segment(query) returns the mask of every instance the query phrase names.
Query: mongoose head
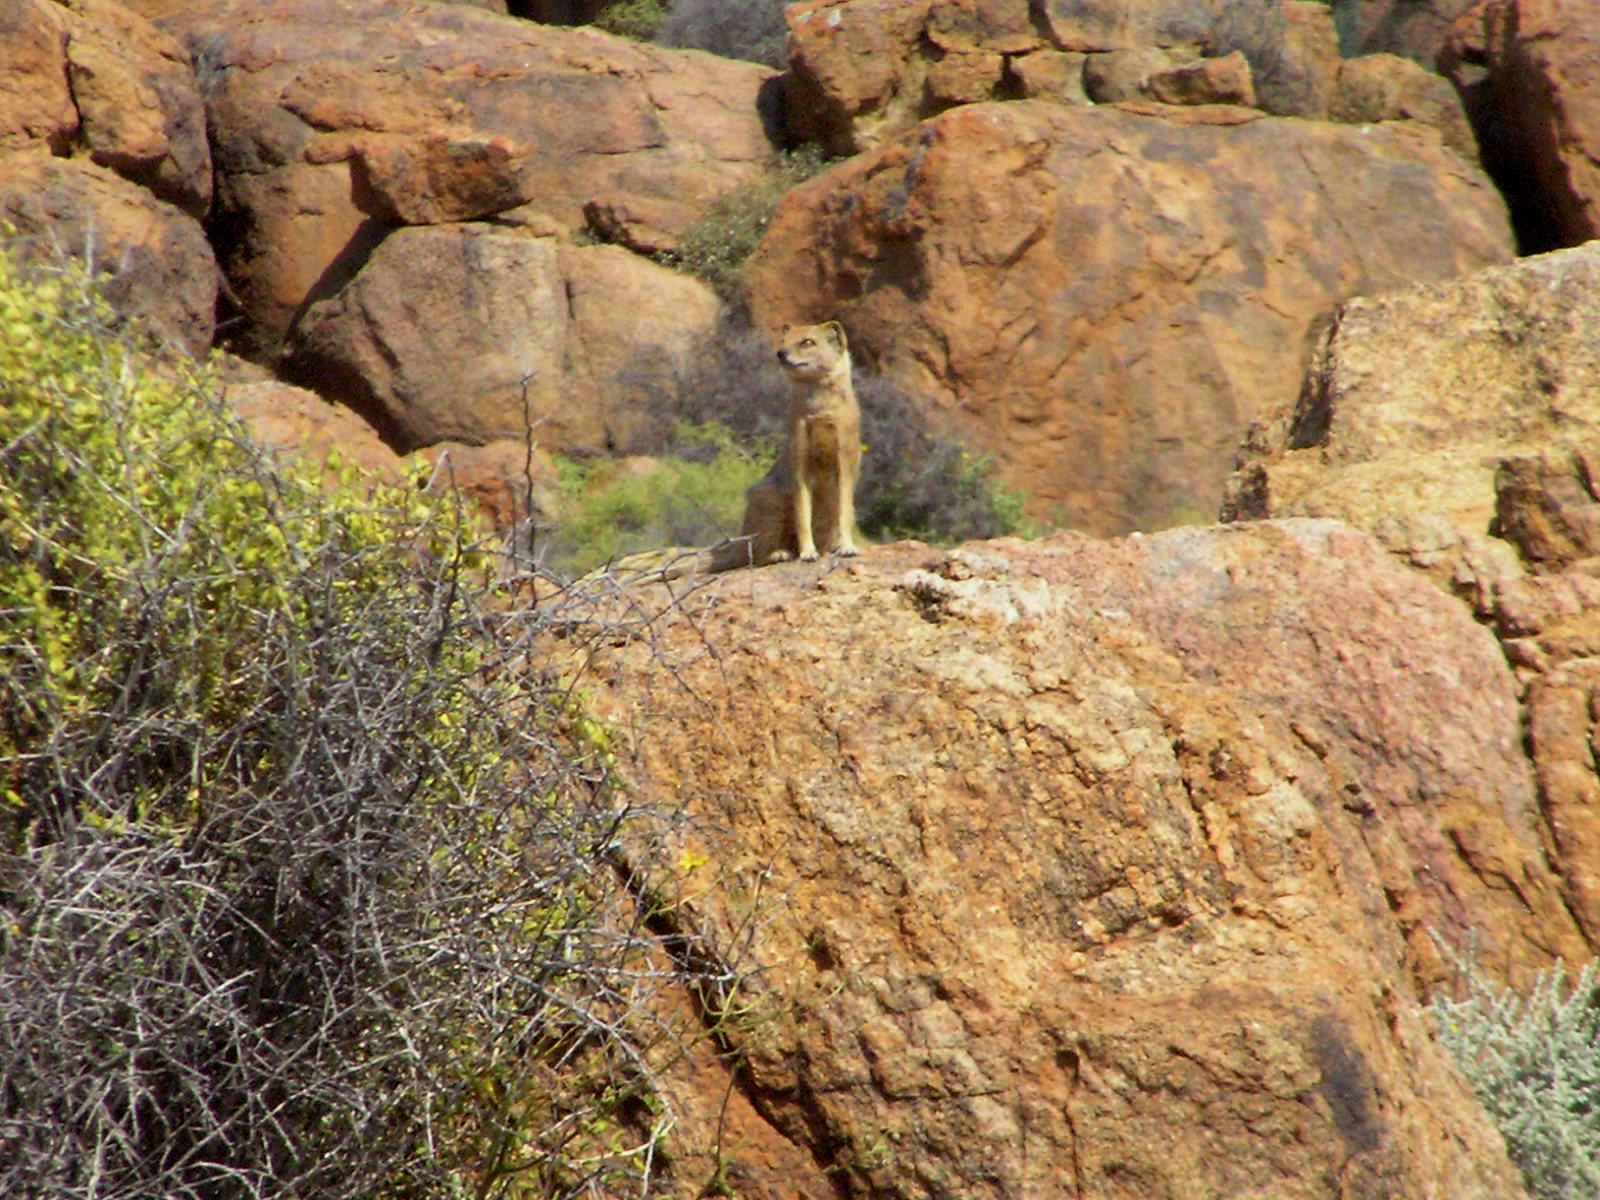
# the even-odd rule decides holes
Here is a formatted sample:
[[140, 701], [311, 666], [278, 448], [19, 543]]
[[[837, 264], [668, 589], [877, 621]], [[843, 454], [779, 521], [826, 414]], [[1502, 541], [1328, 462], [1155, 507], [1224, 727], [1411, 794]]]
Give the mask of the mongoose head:
[[792, 379], [803, 381], [814, 381], [833, 375], [842, 365], [848, 371], [849, 357], [845, 332], [837, 321], [817, 325], [785, 326], [781, 334], [777, 357]]

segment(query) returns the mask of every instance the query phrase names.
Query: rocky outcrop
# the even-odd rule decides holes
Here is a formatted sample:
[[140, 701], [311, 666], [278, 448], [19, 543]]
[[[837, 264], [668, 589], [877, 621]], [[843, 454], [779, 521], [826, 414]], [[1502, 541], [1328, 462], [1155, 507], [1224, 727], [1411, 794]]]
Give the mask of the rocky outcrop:
[[[1040, 5], [1011, 0], [809, 0], [785, 10], [790, 29], [789, 128], [796, 140], [821, 140], [840, 155], [877, 147], [913, 124], [957, 104], [1022, 97], [1114, 101], [1139, 97], [1174, 105], [1221, 103], [1255, 106], [1275, 114], [1319, 118], [1325, 116], [1339, 65], [1338, 40], [1327, 5], [1300, 1], [1246, 6], [1220, 0], [1077, 0]], [[1063, 87], [1064, 70], [1077, 71], [1081, 82]]]
[[612, 246], [570, 246], [561, 240], [481, 223], [401, 229], [387, 236], [348, 283], [333, 295], [310, 304], [293, 329], [290, 371], [325, 396], [343, 398], [361, 411], [402, 451], [453, 441], [475, 444], [532, 434], [545, 447], [598, 450], [624, 443], [648, 413], [630, 414], [627, 402], [643, 378], [672, 378], [694, 346], [715, 327], [718, 301], [705, 285]]
[[1484, 162], [1506, 192], [1525, 253], [1574, 246], [1600, 235], [1600, 8], [1584, 0], [1486, 0], [1457, 22], [1441, 52], [1443, 66], [1464, 94], [1484, 152]]
[[49, 257], [61, 251], [91, 264], [106, 280], [106, 297], [118, 313], [140, 317], [150, 332], [194, 354], [203, 354], [212, 344], [219, 279], [215, 258], [197, 221], [114, 172], [85, 160], [56, 158], [40, 150], [0, 157], [0, 217], [18, 231], [17, 243], [25, 254]]
[[1239, 107], [1127, 109], [1021, 102], [956, 108], [790, 193], [744, 276], [760, 324], [840, 318], [858, 358], [923, 397], [977, 449], [996, 455], [1007, 481], [1028, 491], [1035, 514], [1102, 534], [1210, 518], [1248, 422], [1298, 391], [1315, 322], [1344, 297], [1463, 273], [1512, 254], [1503, 206], [1485, 178], [1412, 122], [1364, 128], [1269, 119]]
[[0, 0], [4, 53], [0, 58], [0, 152], [33, 144], [63, 156], [81, 146], [92, 161], [112, 169], [196, 217], [204, 217], [210, 202], [212, 182], [204, 113], [189, 55], [171, 38], [155, 29], [148, 21], [111, 0]]
[[[1521, 574], [1519, 555], [1542, 570], [1557, 569], [1592, 551], [1580, 511], [1582, 465], [1570, 460], [1600, 445], [1599, 246], [1520, 260], [1461, 280], [1350, 301], [1340, 309], [1314, 362], [1299, 404], [1271, 415], [1252, 432], [1223, 512], [1229, 518], [1299, 515], [1333, 516], [1369, 530], [1394, 551], [1489, 611], [1496, 582]], [[1526, 459], [1566, 454], [1568, 466], [1554, 471]]]
[[[1582, 945], [1541, 852], [1512, 679], [1493, 640], [1459, 605], [1335, 522], [1183, 530], [1111, 544], [1064, 533], [1041, 543], [991, 542], [942, 555], [910, 544], [873, 549], [847, 567], [797, 564], [721, 576], [649, 625], [649, 640], [610, 640], [583, 660], [596, 711], [638, 738], [623, 762], [639, 803], [672, 814], [631, 866], [672, 919], [721, 947], [741, 984], [714, 1028], [737, 1060], [740, 1094], [851, 1194], [1224, 1196], [1523, 1195], [1497, 1137], [1431, 1034], [1418, 992], [1442, 973], [1431, 934], [1453, 943], [1478, 928], [1514, 976]], [[725, 1141], [713, 1167], [738, 1170], [739, 1146]], [[796, 1178], [783, 1194], [827, 1196]]]
[[586, 229], [590, 213], [637, 244], [666, 244], [722, 192], [758, 177], [773, 150], [761, 114], [774, 74], [762, 67], [631, 43], [590, 30], [544, 27], [459, 5], [408, 4], [395, 0], [226, 0], [198, 7], [145, 0], [199, 61], [216, 155], [218, 252], [248, 322], [238, 336], [252, 354], [274, 354], [303, 304], [328, 297], [353, 275], [384, 233], [398, 225], [477, 220], [513, 211], [522, 224], [570, 232]]

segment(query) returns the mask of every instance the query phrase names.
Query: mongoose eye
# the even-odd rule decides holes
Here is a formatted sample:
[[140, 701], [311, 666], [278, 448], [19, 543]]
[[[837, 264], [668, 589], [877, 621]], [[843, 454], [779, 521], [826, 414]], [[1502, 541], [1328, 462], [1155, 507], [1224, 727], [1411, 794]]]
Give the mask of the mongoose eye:
[[802, 348], [808, 348], [815, 345], [814, 339], [810, 338], [805, 338], [799, 343]]

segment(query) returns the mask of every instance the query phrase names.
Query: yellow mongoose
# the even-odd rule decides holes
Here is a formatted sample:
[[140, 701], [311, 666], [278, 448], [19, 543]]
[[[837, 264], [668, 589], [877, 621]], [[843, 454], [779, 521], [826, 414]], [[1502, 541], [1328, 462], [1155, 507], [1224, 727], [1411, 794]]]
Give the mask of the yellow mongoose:
[[717, 567], [783, 561], [793, 557], [812, 561], [822, 553], [857, 555], [854, 496], [861, 454], [860, 414], [851, 379], [851, 365], [845, 332], [837, 321], [816, 325], [784, 327], [777, 355], [793, 385], [785, 447], [768, 475], [748, 490], [740, 542], [723, 548]]

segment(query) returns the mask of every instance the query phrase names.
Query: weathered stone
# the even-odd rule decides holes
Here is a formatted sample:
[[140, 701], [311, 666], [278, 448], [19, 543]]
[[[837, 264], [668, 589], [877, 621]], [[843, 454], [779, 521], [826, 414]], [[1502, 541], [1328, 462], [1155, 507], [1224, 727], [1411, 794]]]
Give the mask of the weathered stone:
[[1467, 97], [1467, 111], [1475, 126], [1486, 165], [1505, 190], [1525, 253], [1579, 244], [1600, 235], [1600, 7], [1585, 0], [1489, 0], [1459, 19], [1441, 53], [1441, 63]]
[[1252, 419], [1296, 395], [1316, 323], [1341, 298], [1466, 272], [1512, 255], [1503, 207], [1485, 178], [1423, 130], [1399, 124], [1366, 130], [1326, 123], [1280, 121], [1232, 107], [1159, 108], [1171, 121], [1110, 108], [1019, 102], [954, 108], [871, 154], [840, 165], [788, 195], [743, 277], [760, 326], [840, 318], [860, 361], [894, 377], [977, 449], [997, 457], [1005, 480], [1028, 491], [1035, 515], [1104, 534], [1212, 517], [1243, 431]]
[[[1215, 72], [1233, 69], [1232, 52], [1243, 53], [1251, 68], [1250, 93], [1233, 78], [1216, 94], [1230, 104], [1249, 94], [1266, 112], [1309, 117], [1323, 116], [1339, 64], [1337, 40], [1327, 6], [1308, 0], [1246, 6], [1225, 0], [1064, 0], [1031, 5], [1024, 0], [806, 0], [785, 9], [789, 30], [788, 126], [793, 140], [823, 142], [836, 154], [853, 154], [882, 145], [910, 126], [956, 103], [1015, 98], [1017, 79], [1027, 80], [1026, 61], [1042, 53], [1088, 54], [1086, 93], [1099, 103], [1140, 98], [1151, 72], [1203, 58], [1228, 64], [1196, 68], [1216, 90]], [[971, 64], [947, 65], [949, 57], [1002, 55], [1013, 67], [1000, 76]], [[942, 84], [942, 77], [958, 70], [962, 80], [958, 89]], [[1024, 96], [1045, 98], [1051, 92], [1022, 87]], [[1210, 103], [1194, 97], [1179, 103]]]
[[634, 850], [635, 876], [742, 970], [738, 1016], [718, 1024], [742, 1067], [734, 1085], [854, 1195], [1244, 1196], [1303, 1200], [1364, 1194], [1520, 1197], [1522, 1188], [1495, 1134], [1428, 1028], [1418, 983], [1444, 975], [1429, 932], [1454, 942], [1480, 927], [1515, 978], [1582, 944], [1542, 858], [1512, 679], [1490, 634], [1364, 537], [1332, 523], [1289, 523], [1098, 543], [1077, 536], [978, 544], [942, 556], [915, 545], [873, 548], [847, 568], [796, 565], [727, 574], [652, 625], [651, 643], [613, 644], [584, 653], [595, 709], [616, 727], [639, 730], [627, 768], [640, 799], [670, 813], [656, 844]]
[[82, 145], [93, 161], [113, 169], [198, 218], [209, 208], [212, 184], [204, 115], [195, 76], [186, 51], [144, 19], [112, 0], [0, 0], [0, 153], [32, 145], [62, 157]]
[[1501, 461], [1495, 477], [1496, 510], [1491, 531], [1516, 546], [1526, 562], [1537, 569], [1558, 571], [1579, 561], [1600, 555], [1600, 463], [1595, 452], [1600, 446], [1600, 438], [1586, 447], [1563, 447], [1556, 452], [1507, 457]]
[[[1532, 682], [1527, 701], [1528, 738], [1545, 818], [1549, 826], [1557, 860], [1562, 864], [1568, 903], [1592, 945], [1600, 945], [1600, 781], [1595, 763], [1600, 762], [1600, 657], [1590, 656], [1570, 660]], [[1588, 611], [1600, 611], [1599, 603]]]
[[533, 433], [542, 446], [595, 450], [628, 439], [626, 398], [655, 375], [670, 378], [691, 346], [714, 326], [718, 302], [706, 286], [612, 246], [575, 247], [482, 223], [400, 229], [384, 239], [350, 282], [329, 298], [311, 303], [293, 329], [291, 369], [296, 378], [359, 409], [402, 451], [454, 440], [472, 445]]
[[[1371, 531], [1407, 558], [1435, 547], [1415, 543], [1420, 522], [1433, 521], [1430, 541], [1455, 543], [1429, 565], [1436, 580], [1449, 587], [1469, 578], [1471, 598], [1481, 606], [1487, 597], [1483, 586], [1519, 573], [1513, 549], [1489, 536], [1497, 511], [1496, 477], [1503, 464], [1531, 455], [1585, 456], [1600, 438], [1600, 245], [1526, 259], [1458, 280], [1352, 301], [1342, 307], [1312, 368], [1299, 404], [1267, 421], [1253, 435], [1223, 511], [1230, 517], [1303, 515], [1334, 516]], [[1508, 511], [1505, 529], [1522, 540], [1538, 562], [1547, 552], [1526, 503], [1519, 518]], [[1499, 559], [1489, 578], [1463, 559]]]
[[165, 5], [160, 25], [182, 38], [204, 62], [208, 111], [218, 160], [218, 250], [245, 318], [237, 339], [254, 357], [273, 355], [301, 307], [335, 293], [395, 224], [474, 220], [532, 205], [569, 234], [587, 227], [586, 206], [604, 207], [622, 226], [643, 225], [670, 241], [726, 191], [761, 177], [774, 151], [762, 116], [775, 74], [764, 67], [628, 42], [596, 31], [541, 26], [459, 5], [408, 4], [397, 0], [218, 0], [203, 7]]
[[1172, 57], [1165, 51], [1152, 46], [1133, 49], [1107, 52], [1088, 56], [1084, 68], [1084, 86], [1087, 97], [1096, 103], [1111, 103], [1147, 98], [1149, 82], [1154, 74], [1173, 68]]
[[0, 0], [0, 131], [0, 153], [40, 141], [53, 153], [66, 154], [78, 129], [79, 118], [72, 99], [66, 68], [67, 21], [60, 7], [45, 0]]
[[1068, 103], [1082, 103], [1088, 99], [1085, 88], [1084, 74], [1087, 55], [1041, 50], [1008, 60], [1008, 68], [1015, 87], [1022, 98], [1060, 101]]
[[212, 198], [212, 175], [204, 109], [190, 56], [178, 42], [114, 0], [55, 0], [71, 13], [66, 54], [72, 96], [80, 114], [81, 136], [93, 160], [109, 167], [200, 219], [206, 216]]
[[1243, 53], [1236, 51], [1229, 54], [1153, 72], [1145, 83], [1144, 93], [1151, 99], [1162, 103], [1180, 105], [1228, 104], [1254, 106], [1256, 98], [1252, 82], [1250, 66]]
[[150, 332], [198, 356], [210, 347], [215, 327], [215, 307], [219, 281], [215, 259], [198, 221], [113, 172], [85, 160], [53, 158], [41, 150], [0, 157], [0, 218], [16, 227], [22, 252], [50, 257], [60, 251], [93, 264], [96, 272], [106, 276], [105, 293], [116, 312], [141, 318]]
[[1356, 125], [1395, 120], [1415, 120], [1436, 129], [1447, 146], [1470, 161], [1477, 159], [1477, 143], [1457, 92], [1448, 81], [1408, 59], [1388, 54], [1372, 54], [1343, 63], [1328, 113], [1330, 119]]

